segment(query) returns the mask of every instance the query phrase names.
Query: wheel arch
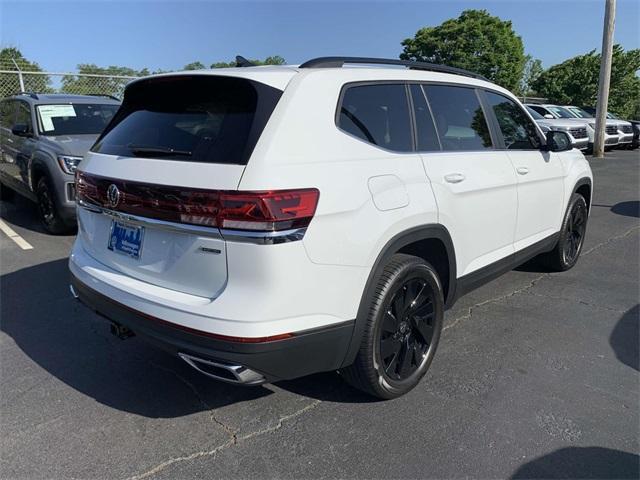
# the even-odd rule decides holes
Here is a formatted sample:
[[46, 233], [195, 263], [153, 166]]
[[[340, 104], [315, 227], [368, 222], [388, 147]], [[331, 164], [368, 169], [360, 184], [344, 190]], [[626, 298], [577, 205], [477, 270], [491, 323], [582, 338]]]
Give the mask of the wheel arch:
[[432, 264], [441, 278], [445, 295], [445, 308], [451, 307], [456, 300], [456, 281], [457, 277], [455, 251], [451, 237], [447, 229], [442, 224], [427, 224], [401, 232], [388, 241], [378, 255], [368, 276], [360, 302], [349, 347], [342, 366], [348, 366], [354, 361], [360, 346], [365, 325], [367, 320], [368, 308], [373, 299], [376, 281], [390, 259], [395, 253], [404, 253], [417, 256]]
[[573, 189], [572, 194], [577, 193], [583, 196], [587, 204], [588, 212], [591, 208], [592, 194], [592, 180], [588, 177], [583, 177], [578, 180], [575, 185]]
[[29, 186], [32, 192], [35, 192], [39, 179], [43, 176], [47, 176], [50, 178], [52, 177], [52, 173], [48, 164], [47, 158], [43, 157], [44, 154], [40, 153], [36, 153], [31, 160], [29, 164]]

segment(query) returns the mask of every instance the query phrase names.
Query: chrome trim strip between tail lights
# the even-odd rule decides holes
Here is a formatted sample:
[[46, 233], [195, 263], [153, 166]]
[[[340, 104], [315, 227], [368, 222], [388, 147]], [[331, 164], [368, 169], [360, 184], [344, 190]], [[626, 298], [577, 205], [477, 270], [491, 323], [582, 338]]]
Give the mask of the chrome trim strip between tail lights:
[[199, 235], [234, 242], [250, 243], [264, 245], [278, 244], [301, 240], [306, 232], [306, 227], [280, 231], [266, 232], [235, 230], [176, 223], [133, 215], [115, 211], [78, 199], [77, 203], [78, 207], [94, 213], [103, 214], [128, 223], [177, 233]]

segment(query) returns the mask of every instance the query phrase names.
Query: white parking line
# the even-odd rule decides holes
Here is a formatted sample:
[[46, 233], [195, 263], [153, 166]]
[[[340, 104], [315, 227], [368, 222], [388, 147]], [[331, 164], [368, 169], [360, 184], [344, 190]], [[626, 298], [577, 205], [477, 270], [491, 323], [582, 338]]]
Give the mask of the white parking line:
[[33, 246], [30, 244], [19, 235], [10, 227], [2, 220], [0, 218], [0, 229], [23, 250], [28, 250], [33, 249]]

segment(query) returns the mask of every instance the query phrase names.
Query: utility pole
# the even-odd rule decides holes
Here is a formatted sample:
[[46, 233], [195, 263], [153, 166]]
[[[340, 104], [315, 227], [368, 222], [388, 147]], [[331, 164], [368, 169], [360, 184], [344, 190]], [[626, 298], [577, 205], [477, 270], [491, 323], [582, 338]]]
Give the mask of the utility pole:
[[601, 55], [601, 62], [599, 78], [596, 112], [596, 125], [594, 143], [594, 157], [600, 158], [604, 157], [604, 146], [606, 122], [606, 117], [608, 105], [612, 59], [613, 36], [614, 30], [616, 0], [606, 0]]

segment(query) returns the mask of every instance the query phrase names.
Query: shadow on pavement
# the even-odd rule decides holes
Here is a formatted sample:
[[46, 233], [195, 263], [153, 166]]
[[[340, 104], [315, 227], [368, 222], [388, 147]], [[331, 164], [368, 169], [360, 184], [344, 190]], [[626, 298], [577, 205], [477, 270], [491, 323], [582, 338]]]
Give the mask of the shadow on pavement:
[[611, 212], [619, 215], [632, 217], [636, 218], [640, 218], [640, 201], [623, 201], [625, 202], [620, 202], [612, 206], [611, 205], [593, 204], [591, 205], [594, 207], [610, 208]]
[[[0, 327], [32, 361], [67, 385], [109, 407], [151, 418], [169, 418], [178, 417], [235, 403], [247, 401], [273, 394], [269, 387], [240, 387], [213, 380], [195, 371], [180, 359], [135, 337], [123, 341], [109, 334], [109, 323], [72, 298], [69, 291], [69, 275], [66, 258], [19, 270], [0, 277]], [[277, 386], [287, 391], [307, 397], [340, 402], [366, 402], [372, 399], [350, 387], [333, 371], [290, 381], [277, 382]]]
[[[49, 235], [41, 224], [38, 216], [36, 204], [16, 193], [11, 201], [4, 201], [0, 202], [0, 215], [4, 220], [13, 225], [38, 233]], [[73, 236], [76, 232], [70, 232], [67, 236]]]
[[560, 449], [531, 461], [522, 466], [510, 477], [513, 479], [636, 479], [640, 477], [640, 459], [638, 455], [601, 447], [570, 447]]
[[640, 333], [640, 303], [626, 312], [617, 323], [610, 336], [609, 342], [617, 357], [621, 362], [637, 371], [640, 371], [640, 347], [639, 343]]
[[[0, 277], [0, 327], [33, 362], [67, 385], [109, 407], [151, 418], [173, 418], [234, 403], [246, 401], [272, 394], [271, 390], [263, 387], [243, 388], [215, 381], [194, 371], [181, 360], [136, 338], [123, 341], [109, 334], [108, 323], [70, 297], [68, 277], [67, 259], [63, 259], [23, 269]], [[20, 382], [20, 373], [16, 372], [15, 382]], [[11, 393], [5, 384], [5, 395]]]

